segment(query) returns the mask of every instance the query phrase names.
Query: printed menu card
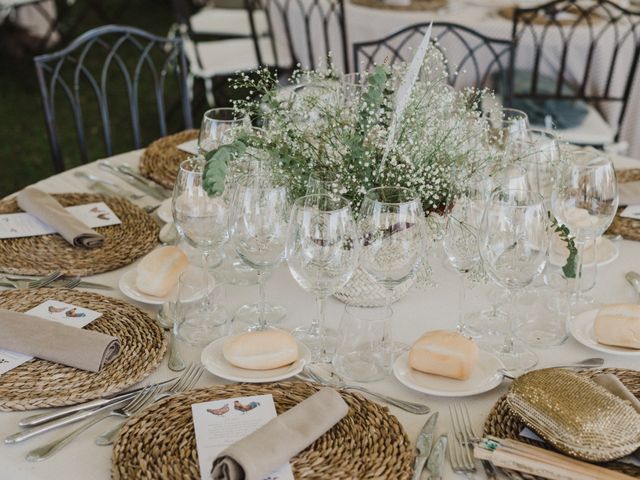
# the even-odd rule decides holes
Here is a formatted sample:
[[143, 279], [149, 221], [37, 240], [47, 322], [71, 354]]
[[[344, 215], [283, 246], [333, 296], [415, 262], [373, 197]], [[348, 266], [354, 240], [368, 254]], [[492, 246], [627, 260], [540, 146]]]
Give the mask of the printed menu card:
[[[239, 397], [196, 404], [192, 404], [192, 411], [200, 470], [201, 480], [210, 480], [213, 461], [225, 449], [258, 429], [277, 416], [272, 394], [255, 396]], [[288, 462], [263, 480], [294, 480], [293, 472]]]

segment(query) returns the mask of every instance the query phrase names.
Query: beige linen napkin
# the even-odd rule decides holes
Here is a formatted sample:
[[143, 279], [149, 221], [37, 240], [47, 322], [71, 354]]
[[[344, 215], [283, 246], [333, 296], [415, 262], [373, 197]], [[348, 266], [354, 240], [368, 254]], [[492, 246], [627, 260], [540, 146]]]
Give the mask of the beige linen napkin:
[[620, 183], [618, 185], [619, 205], [624, 206], [640, 204], [640, 181], [632, 181], [634, 182]]
[[74, 246], [80, 246], [88, 248], [96, 248], [101, 246], [104, 242], [104, 237], [85, 225], [85, 224], [70, 214], [50, 195], [34, 187], [27, 187], [20, 192], [17, 196], [17, 202], [19, 207], [26, 212], [36, 217], [53, 228], [57, 232], [68, 242]]
[[592, 380], [599, 385], [603, 387], [611, 393], [615, 395], [631, 405], [640, 414], [640, 402], [614, 374], [600, 374], [593, 377]]
[[120, 350], [120, 341], [116, 338], [102, 333], [69, 326], [56, 322], [21, 313], [0, 309], [0, 348], [77, 368], [94, 372], [99, 372], [104, 365], [112, 361], [118, 354]]
[[324, 388], [246, 437], [227, 448], [214, 461], [211, 475], [213, 480], [260, 480], [287, 462], [291, 458], [307, 447], [343, 418], [348, 412], [348, 407], [336, 389]]

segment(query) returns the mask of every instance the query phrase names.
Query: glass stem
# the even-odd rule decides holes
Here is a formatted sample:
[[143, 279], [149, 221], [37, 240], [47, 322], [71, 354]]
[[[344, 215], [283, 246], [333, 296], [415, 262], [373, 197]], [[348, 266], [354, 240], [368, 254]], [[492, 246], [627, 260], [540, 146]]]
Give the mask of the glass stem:
[[202, 266], [203, 274], [202, 285], [204, 293], [203, 298], [202, 304], [204, 309], [209, 309], [209, 282], [208, 267], [209, 251], [206, 249], [202, 251]]
[[320, 350], [320, 357], [321, 361], [329, 362], [327, 351], [326, 340], [323, 331], [325, 323], [326, 311], [326, 296], [316, 296], [317, 314], [317, 320], [313, 321], [312, 319], [312, 324], [311, 331], [318, 331], [318, 335]]
[[266, 330], [267, 326], [266, 317], [266, 300], [265, 283], [264, 272], [260, 268], [257, 272], [257, 276], [259, 291], [258, 314], [259, 330]]
[[512, 354], [514, 351], [514, 329], [516, 310], [515, 292], [511, 289], [507, 289], [508, 296], [507, 303], [509, 307], [508, 311], [507, 320], [507, 330], [505, 334], [504, 345], [503, 343], [502, 352], [506, 354]]
[[579, 302], [582, 296], [582, 287], [583, 269], [584, 257], [585, 239], [576, 239], [576, 247], [577, 251], [576, 266], [576, 276], [574, 280], [574, 284], [573, 295], [575, 301]]
[[459, 311], [457, 329], [458, 332], [464, 334], [466, 325], [465, 320], [465, 304], [466, 300], [467, 280], [467, 271], [461, 271], [461, 279], [459, 289]]

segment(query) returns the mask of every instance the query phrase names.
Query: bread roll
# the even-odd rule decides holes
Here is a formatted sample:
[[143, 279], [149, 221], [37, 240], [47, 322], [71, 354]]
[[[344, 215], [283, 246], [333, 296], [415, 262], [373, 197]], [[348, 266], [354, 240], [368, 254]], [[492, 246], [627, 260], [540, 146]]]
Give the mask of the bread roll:
[[188, 257], [178, 247], [172, 246], [166, 246], [157, 249], [146, 255], [138, 265], [137, 269], [136, 288], [146, 294], [158, 297], [165, 297], [177, 284], [180, 276], [186, 269], [188, 265]]
[[425, 333], [413, 345], [409, 354], [409, 365], [413, 368], [422, 372], [438, 375], [460, 380], [465, 380], [470, 377], [472, 370], [478, 359], [479, 350], [475, 342], [456, 332], [439, 330]]
[[597, 341], [602, 344], [622, 347], [634, 349], [640, 349], [640, 305], [634, 304], [614, 304], [602, 307], [598, 313], [594, 323], [594, 331]]
[[253, 370], [267, 370], [281, 367], [295, 362], [299, 357], [297, 342], [288, 332], [277, 330], [264, 331], [248, 332], [231, 337], [223, 346], [223, 355], [226, 360], [236, 367]]

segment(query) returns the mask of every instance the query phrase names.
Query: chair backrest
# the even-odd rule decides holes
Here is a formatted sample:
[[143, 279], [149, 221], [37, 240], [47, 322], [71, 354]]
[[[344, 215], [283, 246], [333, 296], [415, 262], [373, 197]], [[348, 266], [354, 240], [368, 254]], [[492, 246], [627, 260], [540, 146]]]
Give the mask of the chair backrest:
[[600, 105], [604, 102], [614, 102], [616, 110], [610, 117], [618, 119], [616, 139], [624, 116], [637, 67], [640, 48], [640, 12], [630, 11], [608, 0], [554, 0], [548, 3], [530, 8], [519, 8], [514, 11], [512, 36], [514, 43], [514, 52], [509, 70], [514, 78], [515, 70], [526, 68], [527, 81], [513, 89], [513, 98], [582, 100]]
[[[110, 25], [90, 30], [79, 37], [63, 50], [54, 53], [38, 56], [34, 59], [55, 170], [62, 171], [65, 167], [60, 137], [71, 137], [69, 130], [59, 131], [60, 118], [68, 118], [74, 125], [81, 161], [85, 163], [91, 160], [90, 155], [98, 149], [108, 156], [114, 154], [114, 142], [124, 147], [123, 139], [128, 138], [126, 149], [143, 147], [143, 135], [149, 131], [148, 125], [158, 123], [153, 134], [146, 141], [168, 134], [167, 118], [178, 106], [182, 111], [181, 128], [192, 128], [192, 119], [186, 78], [187, 68], [181, 39], [159, 37], [133, 27]], [[165, 97], [178, 92], [176, 104], [170, 104]]]
[[349, 65], [344, 4], [344, 0], [245, 0], [245, 6], [249, 12], [252, 34], [259, 63], [264, 66], [265, 53], [260, 49], [259, 39], [260, 34], [257, 30], [254, 14], [261, 9], [266, 14], [275, 65], [283, 71], [292, 71], [299, 66], [309, 69], [324, 68], [331, 61], [338, 68], [348, 71]]
[[[482, 87], [491, 85], [493, 75], [498, 75], [507, 87], [510, 83], [506, 79], [509, 68], [509, 61], [512, 45], [510, 41], [488, 37], [466, 26], [444, 22], [434, 22], [431, 37], [432, 43], [442, 54], [446, 62], [445, 66], [449, 84], [454, 87], [464, 87], [469, 86]], [[354, 44], [353, 48], [354, 70], [359, 71], [368, 71], [378, 64], [386, 63], [391, 65], [397, 62], [410, 62], [417, 48], [421, 42], [428, 28], [429, 22], [410, 25], [383, 38]]]

